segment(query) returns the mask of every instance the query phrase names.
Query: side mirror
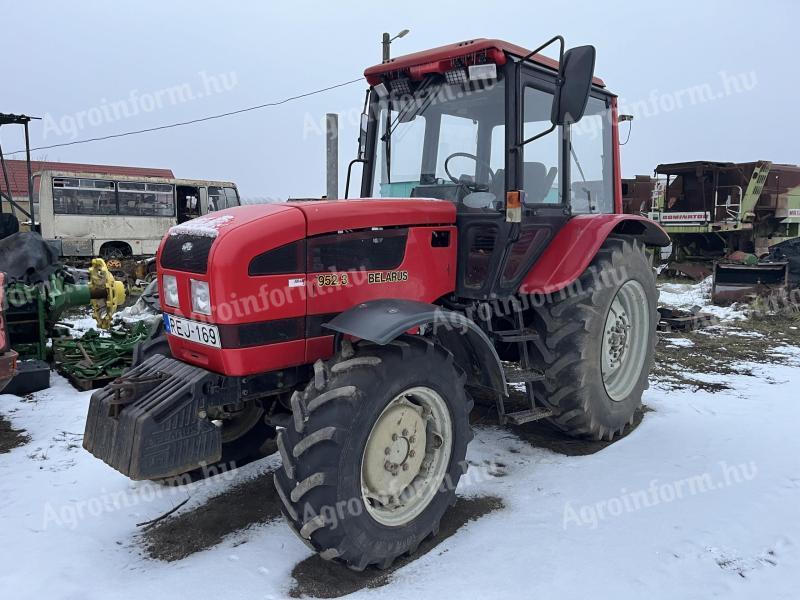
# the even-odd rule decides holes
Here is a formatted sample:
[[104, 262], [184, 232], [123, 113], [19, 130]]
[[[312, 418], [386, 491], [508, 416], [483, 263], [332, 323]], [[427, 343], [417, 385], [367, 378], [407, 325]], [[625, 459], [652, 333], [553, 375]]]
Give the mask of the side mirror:
[[582, 117], [587, 105], [592, 82], [595, 64], [596, 51], [593, 46], [587, 45], [573, 48], [565, 52], [560, 64], [559, 75], [561, 83], [556, 90], [551, 117], [552, 125], [561, 125], [578, 122]]

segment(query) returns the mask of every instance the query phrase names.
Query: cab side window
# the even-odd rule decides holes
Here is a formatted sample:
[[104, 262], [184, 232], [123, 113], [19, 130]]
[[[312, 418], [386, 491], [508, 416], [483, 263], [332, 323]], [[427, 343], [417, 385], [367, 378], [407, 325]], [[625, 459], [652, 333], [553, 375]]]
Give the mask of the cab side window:
[[[526, 204], [560, 204], [559, 175], [560, 169], [559, 146], [559, 128], [549, 134], [523, 145], [523, 162], [522, 179]], [[523, 138], [527, 139], [549, 128], [554, 94], [529, 86], [524, 88], [523, 105], [524, 117]]]
[[590, 97], [585, 114], [579, 122], [570, 126], [570, 186], [569, 195], [573, 214], [601, 213], [613, 213], [613, 158], [610, 121], [611, 110], [601, 98]]

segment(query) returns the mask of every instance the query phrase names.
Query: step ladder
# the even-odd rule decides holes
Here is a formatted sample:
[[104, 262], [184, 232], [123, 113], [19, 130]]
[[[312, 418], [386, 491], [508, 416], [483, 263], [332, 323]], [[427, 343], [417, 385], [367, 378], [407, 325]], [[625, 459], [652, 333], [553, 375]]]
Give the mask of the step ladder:
[[552, 410], [537, 405], [533, 383], [544, 380], [545, 376], [543, 372], [532, 365], [529, 349], [529, 344], [540, 340], [539, 334], [535, 331], [524, 326], [522, 312], [518, 310], [514, 312], [514, 330], [490, 331], [491, 336], [497, 343], [512, 343], [518, 345], [520, 370], [506, 370], [506, 381], [508, 385], [517, 384], [524, 384], [529, 407], [525, 409], [513, 412], [507, 412], [506, 407], [507, 398], [500, 393], [497, 398], [497, 407], [500, 423], [504, 425], [509, 422], [518, 425], [552, 416]]

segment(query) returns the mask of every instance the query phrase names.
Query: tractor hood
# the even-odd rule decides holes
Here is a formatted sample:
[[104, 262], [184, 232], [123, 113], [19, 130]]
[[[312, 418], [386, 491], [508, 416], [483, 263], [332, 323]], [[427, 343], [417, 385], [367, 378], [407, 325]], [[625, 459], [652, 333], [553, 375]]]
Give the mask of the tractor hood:
[[[203, 280], [209, 280], [212, 276], [210, 265], [214, 265], [215, 295], [221, 300], [240, 293], [241, 282], [250, 278], [250, 263], [253, 258], [269, 251], [283, 247], [308, 237], [348, 230], [425, 225], [449, 226], [456, 222], [456, 208], [451, 202], [433, 199], [355, 199], [328, 201], [298, 201], [271, 204], [239, 206], [215, 212], [172, 227], [161, 243], [158, 262], [160, 271], [190, 274]], [[304, 272], [305, 266], [286, 265], [287, 272]]]
[[[308, 352], [326, 353], [331, 341], [321, 330], [321, 324], [328, 314], [341, 312], [353, 306], [355, 297], [365, 300], [388, 295], [405, 295], [419, 301], [430, 301], [452, 291], [455, 274], [455, 244], [434, 248], [427, 225], [454, 231], [456, 207], [448, 201], [425, 199], [362, 199], [330, 201], [305, 201], [233, 207], [173, 227], [163, 239], [158, 255], [158, 273], [162, 297], [162, 310], [173, 317], [214, 323], [219, 333], [218, 345], [207, 345], [170, 335], [170, 349], [176, 358], [218, 373], [241, 375], [264, 372], [306, 362], [306, 338], [327, 338], [310, 345]], [[329, 272], [329, 268], [310, 269], [306, 241], [321, 237], [338, 239], [340, 231], [408, 228], [408, 232], [386, 231], [387, 238], [400, 238], [414, 249], [397, 268], [363, 268], [373, 274], [373, 284], [351, 289], [344, 282], [341, 294], [333, 294], [315, 275]], [[195, 289], [207, 291], [211, 312], [197, 310]], [[163, 287], [168, 276], [174, 300], [167, 303]], [[259, 347], [268, 344], [280, 344], [280, 351], [265, 353]]]
[[294, 230], [303, 221], [305, 233], [287, 242], [304, 237], [345, 230], [412, 225], [449, 225], [455, 223], [457, 209], [451, 202], [434, 199], [400, 199], [355, 199], [328, 201], [291, 201], [283, 203], [241, 206], [215, 212], [189, 221], [171, 228], [166, 238], [187, 236], [207, 238], [216, 246], [231, 235], [241, 240], [242, 236], [257, 238], [263, 244], [265, 237], [272, 239], [279, 230], [288, 228]]
[[295, 207], [302, 211], [307, 224], [307, 235], [310, 236], [347, 229], [362, 229], [374, 227], [385, 227], [409, 225], [447, 225], [455, 223], [456, 209], [454, 204], [447, 201], [432, 199], [356, 199], [348, 200], [288, 202], [287, 206]]

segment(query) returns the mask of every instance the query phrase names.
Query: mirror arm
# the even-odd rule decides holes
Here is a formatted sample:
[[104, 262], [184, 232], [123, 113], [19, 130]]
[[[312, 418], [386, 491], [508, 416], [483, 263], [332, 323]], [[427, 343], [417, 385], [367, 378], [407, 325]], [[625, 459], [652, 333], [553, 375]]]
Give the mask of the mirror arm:
[[556, 41], [560, 41], [559, 60], [559, 66], [563, 58], [565, 43], [564, 39], [561, 35], [557, 35], [552, 38], [522, 58], [520, 62], [524, 62], [550, 45]]
[[348, 166], [347, 172], [345, 192], [344, 195], [344, 199], [348, 199], [349, 193], [349, 188], [351, 177], [352, 166], [356, 163], [361, 163], [366, 164], [368, 161], [364, 158], [358, 158], [351, 160]]
[[[534, 50], [530, 52], [515, 64], [515, 77], [519, 84], [519, 70], [524, 62], [557, 41], [559, 42], [559, 71], [556, 78], [556, 88], [559, 89], [563, 82], [562, 74], [564, 50], [565, 50], [565, 40], [561, 35], [557, 35], [552, 38]], [[515, 146], [514, 149], [518, 150], [525, 145], [542, 137], [554, 131], [557, 125], [553, 124], [550, 128], [530, 138], [524, 140]]]
[[525, 145], [542, 137], [550, 133], [556, 129], [557, 125], [553, 124], [550, 128], [522, 141], [513, 148], [518, 149]]

